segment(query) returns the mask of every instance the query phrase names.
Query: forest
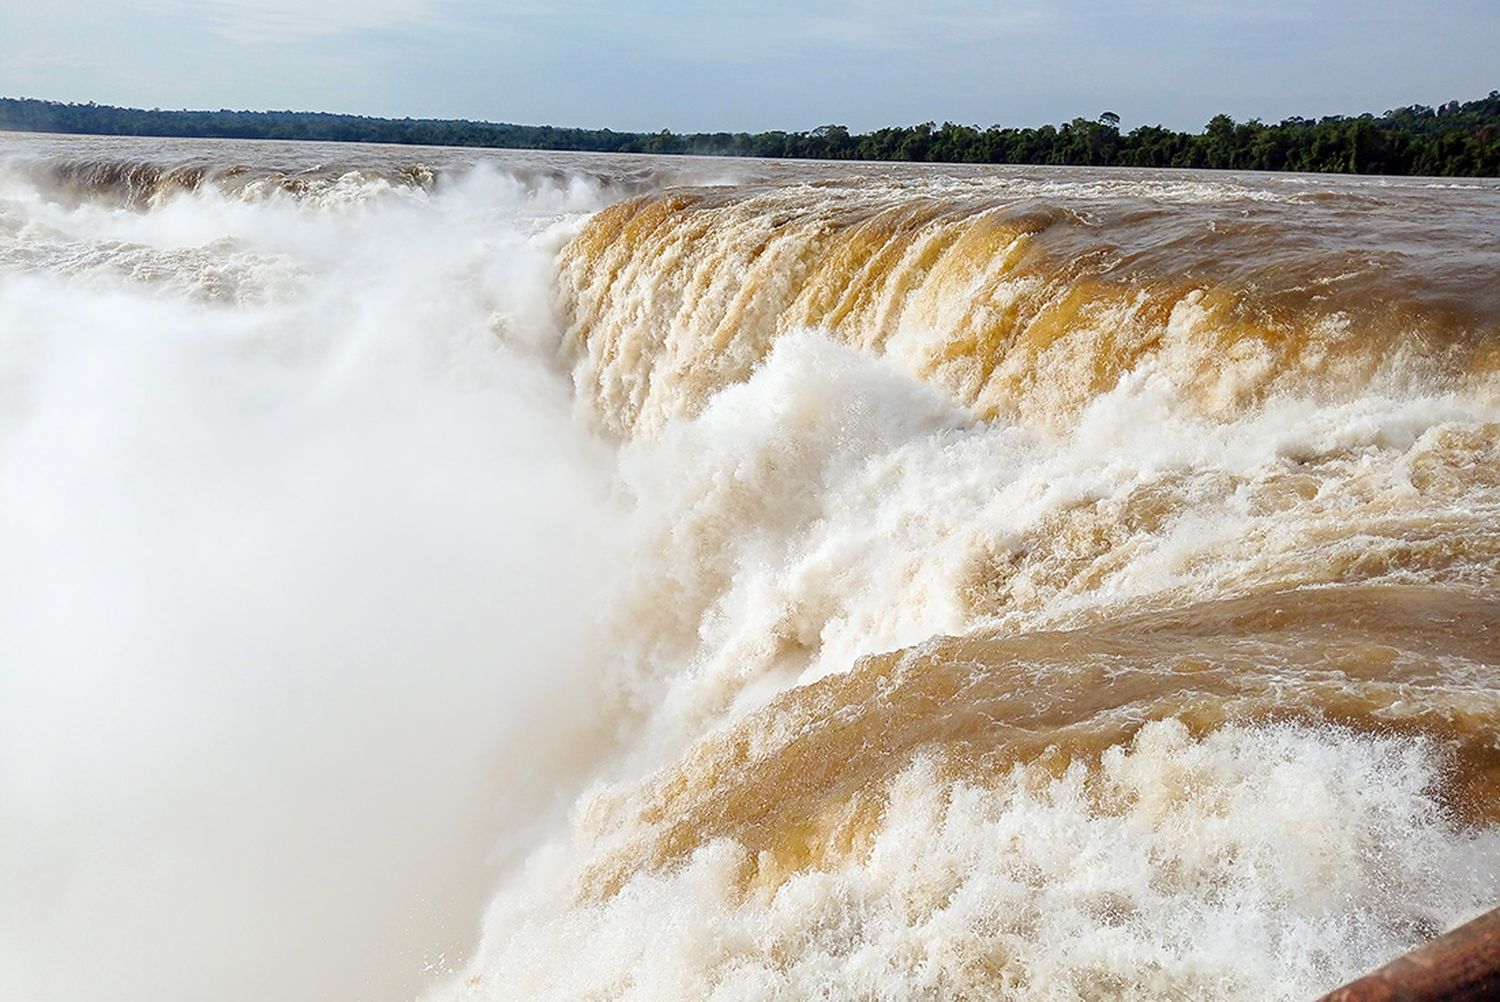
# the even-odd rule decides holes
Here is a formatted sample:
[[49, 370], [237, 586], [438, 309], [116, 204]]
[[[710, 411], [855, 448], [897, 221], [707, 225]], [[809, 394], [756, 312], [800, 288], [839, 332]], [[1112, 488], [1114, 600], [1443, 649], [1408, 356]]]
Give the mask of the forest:
[[803, 132], [638, 133], [455, 120], [385, 118], [297, 111], [166, 111], [0, 97], [0, 129], [50, 133], [358, 142], [523, 149], [853, 160], [1203, 168], [1439, 176], [1500, 176], [1500, 91], [1491, 91], [1485, 98], [1430, 107], [1415, 104], [1374, 115], [1291, 118], [1272, 124], [1214, 116], [1200, 133], [1181, 132], [1147, 124], [1123, 133], [1115, 112], [1034, 128], [925, 123], [853, 134], [843, 125], [826, 125]]

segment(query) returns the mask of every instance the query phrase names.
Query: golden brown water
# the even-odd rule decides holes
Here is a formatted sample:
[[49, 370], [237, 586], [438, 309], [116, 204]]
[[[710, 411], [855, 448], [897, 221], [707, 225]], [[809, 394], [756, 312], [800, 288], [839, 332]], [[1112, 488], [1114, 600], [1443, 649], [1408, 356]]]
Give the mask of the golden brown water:
[[[687, 984], [712, 987], [740, 964], [775, 972], [776, 995], [833, 962], [838, 995], [1034, 998], [1271, 997], [1263, 979], [1202, 969], [1160, 979], [1143, 956], [1211, 955], [1207, 945], [1168, 944], [1149, 926], [1173, 921], [1140, 889], [1057, 897], [1044, 844], [994, 859], [997, 887], [922, 858], [924, 840], [948, 850], [956, 803], [990, 804], [973, 838], [997, 837], [1038, 804], [1071, 803], [1085, 819], [1054, 835], [1064, 858], [1111, 827], [1174, 814], [1161, 857], [1144, 841], [1116, 865], [1142, 867], [1211, 926], [1246, 884], [1245, 865], [1296, 870], [1299, 850], [1322, 856], [1322, 884], [1353, 887], [1388, 853], [1489, 844], [1500, 818], [1500, 606], [1494, 599], [1500, 556], [1500, 302], [1493, 217], [1452, 203], [1425, 219], [1427, 190], [1295, 190], [1083, 176], [1025, 181], [868, 179], [674, 190], [627, 200], [598, 214], [562, 253], [565, 350], [584, 415], [637, 452], [701, 457], [686, 421], [731, 437], [769, 411], [798, 443], [735, 453], [709, 476], [658, 542], [715, 567], [714, 547], [809, 503], [784, 482], [832, 494], [801, 518], [779, 585], [752, 592], [773, 606], [759, 638], [739, 638], [695, 666], [713, 685], [674, 761], [596, 795], [578, 815], [577, 910], [598, 930], [652, 902], [750, 913], [717, 920], [772, 952], [737, 951]], [[1298, 835], [1258, 827], [1306, 778], [1262, 776], [1261, 806], [1249, 809], [1219, 754], [1261, 742], [1299, 744], [1310, 763], [1332, 747], [1411, 750], [1427, 763], [1415, 812], [1384, 833], [1400, 850], [1321, 829], [1310, 813]], [[1359, 967], [1357, 942], [1412, 943], [1451, 920], [1394, 916], [1385, 893], [1364, 887], [1346, 944], [1273, 992], [1292, 999]], [[976, 896], [975, 910], [950, 931], [948, 960], [882, 960], [907, 974], [864, 983], [828, 957], [952, 918], [954, 894]], [[1092, 917], [1068, 922], [1086, 940], [1128, 927], [1132, 961], [1092, 966], [1040, 930], [1040, 901]], [[861, 376], [934, 387], [917, 431], [867, 452], [858, 427], [912, 404], [858, 383]], [[736, 580], [733, 565], [709, 576], [706, 604], [677, 624], [711, 646]], [[852, 607], [869, 600], [922, 609], [938, 635], [914, 643], [907, 625], [851, 637], [851, 624], [899, 622]], [[1282, 934], [1318, 913], [1326, 886], [1281, 885]], [[858, 471], [830, 488], [828, 469], [844, 460], [807, 455], [816, 436], [853, 437]], [[894, 902], [852, 904], [836, 890], [880, 883], [892, 866], [914, 875]], [[1495, 903], [1494, 860], [1461, 864], [1485, 892], [1447, 899], [1457, 916]], [[879, 361], [801, 387], [785, 370], [852, 366], [805, 331]], [[1402, 894], [1452, 893], [1431, 868]], [[1356, 815], [1371, 789], [1322, 793]], [[1194, 850], [1221, 823], [1254, 834]], [[691, 602], [691, 592], [650, 587], [652, 601]], [[1307, 838], [1278, 864], [1271, 845]], [[786, 940], [750, 931], [787, 922]], [[800, 899], [822, 917], [791, 917]], [[848, 594], [808, 590], [806, 576]]]
[[[1305, 212], [1316, 201], [1202, 201], [1174, 206], [1150, 197], [1021, 198], [976, 186], [936, 196], [925, 188], [827, 184], [818, 187], [642, 196], [603, 211], [566, 251], [565, 305], [573, 321], [581, 390], [597, 401], [606, 428], [651, 431], [670, 416], [694, 413], [722, 387], [745, 379], [776, 337], [800, 328], [819, 328], [864, 351], [892, 354], [915, 376], [945, 387], [983, 419], [1041, 419], [1059, 425], [1130, 372], [1150, 363], [1172, 371], [1206, 415], [1234, 416], [1276, 391], [1350, 395], [1381, 379], [1455, 383], [1492, 377], [1500, 360], [1500, 293], [1470, 266], [1435, 275], [1419, 252], [1403, 254], [1355, 243], [1371, 237], [1338, 216], [1380, 211], [1351, 195], [1322, 218]], [[1468, 234], [1484, 264], [1493, 268], [1493, 244]]]
[[602, 894], [617, 890], [622, 872], [675, 865], [713, 839], [731, 838], [747, 850], [745, 881], [763, 889], [804, 868], [831, 865], [868, 846], [891, 782], [918, 758], [931, 758], [944, 781], [980, 785], [1006, 779], [1017, 766], [1054, 778], [1073, 766], [1095, 767], [1105, 749], [1126, 745], [1148, 721], [1179, 719], [1198, 737], [1224, 726], [1285, 722], [1332, 727], [1353, 733], [1393, 733], [1428, 740], [1452, 762], [1440, 795], [1453, 817], [1474, 825], [1500, 822], [1500, 752], [1494, 734], [1500, 699], [1491, 684], [1500, 658], [1500, 603], [1494, 597], [1410, 586], [1354, 586], [1257, 594], [1070, 630], [939, 638], [905, 651], [862, 658], [852, 670], [791, 691], [732, 729], [698, 745], [690, 757], [655, 780], [638, 815], [646, 830], [626, 860], [611, 860], [593, 876]]

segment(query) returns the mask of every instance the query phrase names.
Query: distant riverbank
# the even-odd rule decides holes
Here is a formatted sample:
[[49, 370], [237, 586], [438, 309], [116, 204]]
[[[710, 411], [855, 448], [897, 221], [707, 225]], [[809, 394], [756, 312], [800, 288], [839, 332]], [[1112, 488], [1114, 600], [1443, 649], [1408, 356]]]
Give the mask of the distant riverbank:
[[0, 97], [0, 130], [107, 135], [332, 141], [547, 150], [882, 161], [1202, 168], [1437, 176], [1500, 176], [1500, 91], [1491, 91], [1485, 98], [1431, 107], [1416, 105], [1356, 117], [1290, 118], [1279, 123], [1239, 122], [1218, 114], [1196, 135], [1147, 124], [1123, 133], [1113, 112], [1037, 128], [1011, 128], [925, 123], [852, 135], [844, 125], [827, 125], [803, 132], [719, 133], [640, 133], [456, 120], [398, 119], [295, 111], [162, 111]]

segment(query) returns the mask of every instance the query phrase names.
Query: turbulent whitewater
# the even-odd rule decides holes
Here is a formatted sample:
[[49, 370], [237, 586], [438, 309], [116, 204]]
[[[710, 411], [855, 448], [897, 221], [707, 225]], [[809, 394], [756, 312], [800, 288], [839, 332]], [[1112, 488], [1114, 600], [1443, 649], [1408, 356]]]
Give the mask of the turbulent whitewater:
[[1309, 999], [1500, 901], [1500, 183], [1105, 170], [781, 163], [321, 145], [1, 136], [0, 144], [0, 968], [4, 1000], [679, 998]]

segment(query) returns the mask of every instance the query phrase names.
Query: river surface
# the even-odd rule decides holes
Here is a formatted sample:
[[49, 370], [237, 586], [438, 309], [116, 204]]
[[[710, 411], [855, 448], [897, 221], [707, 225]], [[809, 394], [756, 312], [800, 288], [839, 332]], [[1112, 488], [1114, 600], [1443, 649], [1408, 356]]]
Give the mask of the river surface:
[[15, 1000], [772, 999], [1307, 1000], [1500, 901], [1500, 182], [1102, 169], [780, 162], [343, 145], [0, 135], [0, 999]]

